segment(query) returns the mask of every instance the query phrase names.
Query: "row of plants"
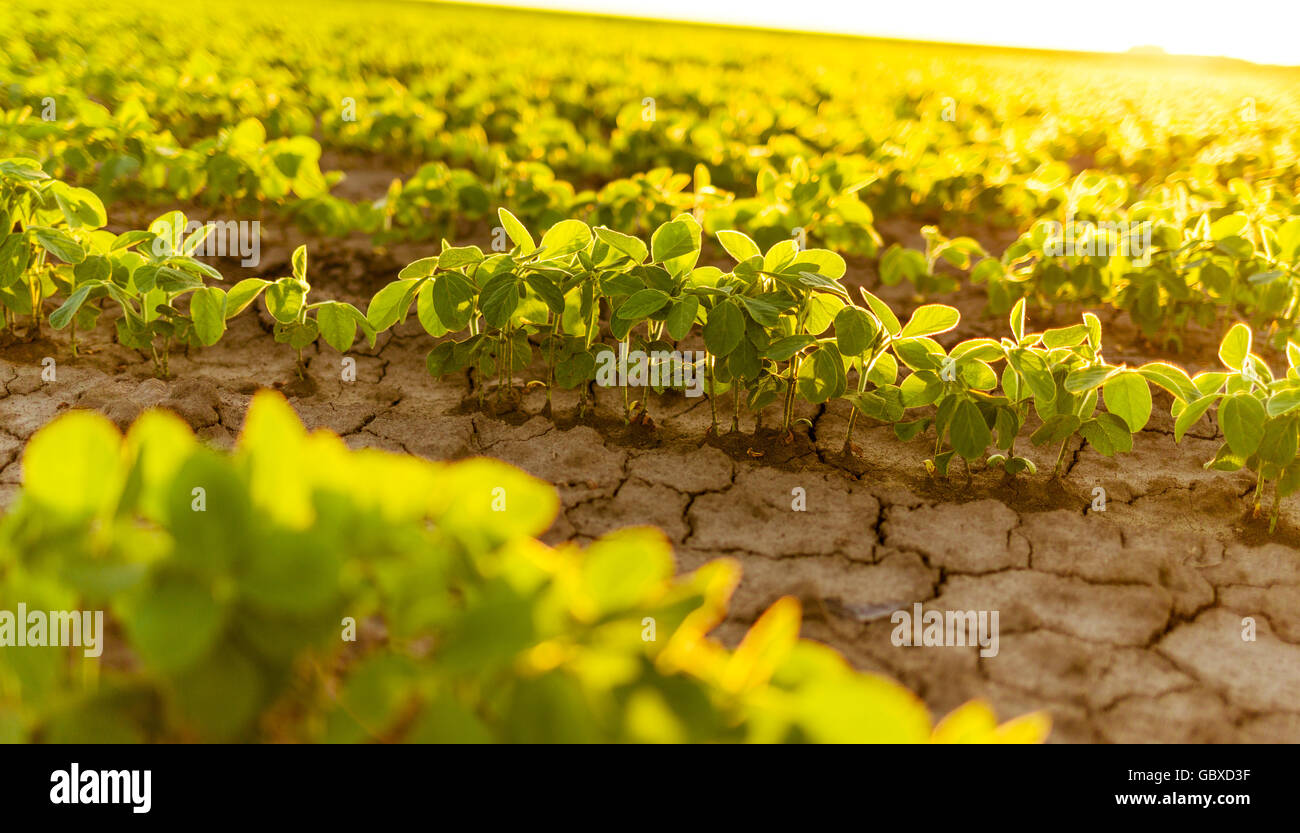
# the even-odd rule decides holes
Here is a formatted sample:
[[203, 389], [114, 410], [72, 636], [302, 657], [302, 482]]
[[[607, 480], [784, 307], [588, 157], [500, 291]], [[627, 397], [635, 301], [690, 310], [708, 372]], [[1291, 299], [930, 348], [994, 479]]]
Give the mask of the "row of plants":
[[[611, 181], [598, 189], [577, 190], [542, 163], [499, 161], [490, 176], [440, 161], [426, 163], [407, 179], [394, 178], [383, 197], [372, 201], [344, 199], [329, 193], [344, 177], [343, 172], [320, 170], [321, 146], [313, 137], [269, 138], [262, 122], [249, 118], [190, 147], [170, 147], [156, 139], [134, 135], [140, 120], [126, 113], [125, 135], [105, 127], [66, 143], [78, 153], [61, 164], [44, 163], [48, 173], [92, 190], [103, 199], [126, 199], [142, 202], [196, 201], [234, 216], [264, 217], [268, 207], [312, 233], [341, 236], [356, 232], [370, 233], [378, 243], [456, 237], [462, 230], [491, 217], [491, 205], [506, 205], [531, 225], [547, 226], [567, 217], [578, 217], [633, 233], [646, 233], [684, 209], [693, 210], [713, 228], [743, 228], [761, 240], [789, 237], [793, 230], [841, 251], [873, 256], [878, 240], [871, 210], [856, 196], [875, 176], [859, 159], [792, 157], [784, 171], [764, 163], [751, 178], [754, 196], [742, 199], [713, 185], [708, 166], [696, 164], [693, 176], [662, 167]], [[48, 161], [48, 152], [35, 141], [20, 148]], [[39, 121], [39, 132], [57, 135], [56, 126]]]
[[[844, 260], [830, 250], [802, 249], [785, 240], [765, 251], [741, 232], [722, 230], [717, 239], [736, 261], [732, 271], [697, 264], [702, 230], [690, 215], [682, 215], [657, 229], [648, 246], [637, 238], [570, 220], [555, 226], [536, 242], [522, 224], [502, 210], [502, 220], [515, 245], [511, 252], [486, 255], [474, 247], [444, 247], [442, 254], [414, 262], [370, 300], [366, 318], [376, 333], [402, 322], [414, 307], [425, 331], [439, 339], [426, 360], [431, 375], [469, 372], [478, 394], [517, 395], [516, 378], [540, 358], [549, 402], [552, 387], [577, 388], [584, 405], [591, 386], [605, 384], [600, 373], [626, 355], [643, 355], [642, 377], [658, 390], [686, 388], [688, 375], [702, 375], [717, 434], [719, 402], [730, 392], [731, 430], [738, 430], [742, 409], [752, 415], [757, 432], [769, 406], [780, 406], [779, 433], [789, 441], [805, 407], [843, 399], [853, 407], [844, 444], [847, 454], [859, 416], [889, 423], [903, 440], [931, 432], [935, 448], [925, 467], [943, 476], [955, 462], [984, 461], [1014, 474], [1035, 468], [1032, 460], [1016, 454], [1016, 444], [1032, 412], [1042, 424], [1027, 437], [1030, 443], [1058, 445], [1057, 472], [1072, 438], [1081, 437], [1105, 456], [1132, 449], [1132, 436], [1146, 426], [1153, 408], [1149, 381], [1185, 396], [1193, 380], [1179, 368], [1161, 362], [1135, 368], [1108, 364], [1101, 355], [1102, 325], [1088, 312], [1080, 324], [1037, 332], [1026, 330], [1024, 301], [1011, 312], [1011, 338], [965, 340], [946, 350], [934, 337], [956, 328], [961, 317], [955, 307], [939, 304], [920, 305], [904, 324], [883, 300], [863, 289], [859, 306], [842, 283]], [[635, 368], [623, 367], [624, 416], [627, 421], [646, 420], [647, 401], [629, 398]], [[688, 359], [697, 344], [701, 358]]]
[[[517, 400], [526, 384], [545, 388], [548, 413], [555, 389], [578, 390], [580, 417], [591, 407], [597, 386], [621, 388], [625, 422], [651, 423], [649, 391], [700, 389], [708, 398], [714, 435], [730, 405], [730, 430], [739, 431], [742, 414], [752, 417], [756, 434], [776, 409], [778, 434], [788, 443], [811, 409], [842, 399], [852, 408], [844, 443], [845, 454], [854, 452], [853, 432], [862, 417], [891, 425], [901, 440], [933, 436], [933, 453], [922, 462], [933, 475], [947, 476], [953, 467], [982, 463], [1014, 475], [1037, 470], [1017, 442], [1057, 448], [1054, 475], [1062, 472], [1067, 450], [1080, 439], [1105, 456], [1128, 451], [1153, 412], [1152, 383], [1170, 393], [1182, 433], [1226, 395], [1218, 419], [1226, 437], [1241, 409], [1279, 419], [1269, 435], [1296, 437], [1289, 407], [1294, 373], [1276, 383], [1261, 361], [1223, 353], [1233, 372], [1258, 381], [1245, 387], [1231, 376], [1189, 374], [1162, 361], [1133, 368], [1105, 362], [1100, 319], [1085, 312], [1081, 323], [1037, 332], [1026, 327], [1026, 299], [1017, 300], [1010, 314], [1010, 337], [969, 339], [946, 348], [934, 338], [958, 326], [959, 311], [944, 304], [922, 304], [904, 323], [883, 300], [863, 288], [858, 304], [842, 282], [846, 262], [837, 253], [784, 240], [764, 249], [740, 231], [721, 230], [716, 240], [735, 262], [730, 271], [699, 265], [704, 230], [692, 214], [682, 214], [657, 228], [649, 241], [572, 219], [553, 224], [539, 240], [508, 210], [498, 214], [513, 248], [495, 253], [443, 243], [441, 253], [412, 262], [371, 298], [364, 311], [346, 302], [312, 298], [306, 247], [294, 251], [290, 275], [275, 280], [247, 278], [226, 289], [209, 283], [221, 277], [192, 255], [206, 228], [184, 237], [185, 219], [178, 211], [163, 216], [149, 230], [115, 235], [96, 228], [104, 219], [92, 196], [32, 175], [17, 200], [23, 245], [66, 261], [59, 265], [35, 263], [20, 275], [38, 300], [46, 282], [68, 294], [49, 319], [53, 327], [90, 328], [106, 306], [117, 306], [117, 340], [148, 354], [164, 376], [172, 346], [205, 347], [219, 342], [230, 320], [260, 301], [274, 322], [274, 339], [296, 351], [301, 374], [304, 350], [321, 340], [342, 354], [415, 316], [433, 342], [425, 363], [432, 377], [465, 373], [481, 406], [488, 395]], [[1284, 476], [1296, 458], [1295, 444], [1272, 447], [1263, 460], [1235, 437], [1213, 467], [1249, 467], [1263, 482], [1278, 481], [1278, 500], [1294, 488]], [[933, 236], [933, 252], [970, 255], [969, 242]], [[1239, 403], [1261, 392], [1286, 394], [1262, 410]], [[43, 187], [58, 208], [35, 211]], [[1238, 324], [1227, 337], [1237, 341], [1251, 330]], [[525, 376], [540, 363], [542, 377], [528, 382]]]
[[[1050, 212], [1056, 176], [1041, 176], [1084, 158], [1142, 199], [1169, 179], [1212, 168], [1212, 182], [1259, 178], [1295, 163], [1294, 81], [1285, 71], [1239, 67], [1208, 82], [1150, 62], [1071, 56], [1016, 59], [922, 44], [857, 44], [810, 35], [709, 31], [634, 22], [477, 13], [385, 4], [377, 9], [236, 3], [234, 15], [194, 3], [154, 2], [105, 9], [74, 0], [42, 4], [21, 0], [0, 40], [7, 84], [0, 88], [10, 145], [0, 153], [30, 155], [57, 164], [51, 173], [123, 174], [128, 167], [153, 168], [156, 149], [182, 154], [252, 120], [265, 126], [268, 142], [315, 137], [330, 151], [448, 164], [490, 182], [517, 163], [538, 162], [580, 191], [660, 167], [684, 172], [704, 163], [724, 190], [748, 188], [765, 165], [784, 171], [795, 157], [859, 160], [881, 173], [867, 200], [881, 215], [920, 209], [1004, 221]], [[180, 21], [216, 32], [199, 52], [174, 34]], [[1116, 83], [1128, 73], [1144, 83]], [[456, 30], [452, 43], [436, 33]]]
[[7, 742], [321, 741], [326, 742], [1038, 742], [1048, 733], [1047, 717], [1035, 713], [999, 726], [987, 705], [974, 701], [934, 726], [921, 700], [887, 678], [858, 672], [825, 645], [799, 638], [800, 605], [787, 596], [758, 618], [734, 651], [708, 637], [723, 620], [739, 574], [734, 561], [719, 560], [676, 578], [671, 548], [659, 530], [627, 528], [589, 544], [550, 547], [537, 540], [557, 515], [556, 490], [506, 464], [484, 458], [448, 464], [374, 450], [353, 450], [326, 430], [307, 433], [284, 398], [266, 391], [255, 396], [234, 450], [221, 453], [202, 444], [176, 415], [147, 411], [122, 435], [104, 416], [80, 410], [63, 415], [36, 433], [23, 453], [23, 490], [0, 522], [0, 609], [99, 614], [98, 634], [77, 629], [79, 645], [49, 648], [53, 633], [0, 652], [0, 740]]
[[965, 271], [971, 283], [985, 288], [991, 314], [1005, 314], [1023, 298], [1036, 309], [1051, 310], [1066, 306], [1109, 306], [1127, 313], [1146, 337], [1176, 343], [1189, 323], [1218, 330], [1243, 317], [1259, 330], [1268, 332], [1278, 350], [1295, 337], [1300, 309], [1300, 215], [1276, 215], [1218, 210], [1194, 214], [1183, 208], [1145, 204], [1112, 216], [1115, 220], [1075, 220], [1063, 212], [1061, 220], [1039, 219], [998, 258], [989, 256], [978, 242], [966, 237], [949, 240], [933, 227], [922, 228], [926, 243], [924, 252], [895, 245], [885, 251], [879, 264], [882, 281], [891, 286], [907, 280], [923, 297], [956, 291]]

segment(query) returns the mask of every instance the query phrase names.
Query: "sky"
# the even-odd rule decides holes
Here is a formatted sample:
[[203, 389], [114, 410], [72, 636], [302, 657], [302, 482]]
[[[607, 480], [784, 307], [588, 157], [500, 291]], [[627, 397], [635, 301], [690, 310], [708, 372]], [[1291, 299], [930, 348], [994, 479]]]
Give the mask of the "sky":
[[1169, 53], [1231, 57], [1267, 64], [1300, 65], [1300, 0], [1083, 0], [888, 0], [652, 0], [502, 0], [496, 4], [646, 17], [924, 40], [1118, 53], [1140, 46], [1157, 46]]

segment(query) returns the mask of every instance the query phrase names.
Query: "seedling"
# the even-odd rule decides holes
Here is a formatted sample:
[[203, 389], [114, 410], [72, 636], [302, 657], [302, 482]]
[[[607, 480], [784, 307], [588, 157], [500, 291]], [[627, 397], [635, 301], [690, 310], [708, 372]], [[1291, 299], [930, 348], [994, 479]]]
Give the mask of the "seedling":
[[1205, 468], [1220, 471], [1249, 470], [1255, 474], [1256, 484], [1253, 494], [1253, 515], [1259, 517], [1265, 481], [1273, 481], [1274, 489], [1269, 528], [1272, 533], [1279, 519], [1281, 500], [1300, 489], [1300, 462], [1297, 458], [1300, 436], [1300, 347], [1288, 342], [1286, 351], [1288, 368], [1284, 377], [1276, 378], [1264, 360], [1251, 351], [1253, 338], [1250, 328], [1239, 322], [1228, 331], [1217, 352], [1225, 370], [1201, 373], [1174, 391], [1175, 440], [1180, 441], [1211, 407], [1217, 405], [1217, 422], [1225, 440]]
[[[74, 271], [68, 300], [50, 317], [52, 325], [58, 328], [98, 315], [93, 309], [84, 306], [105, 297], [115, 302], [123, 313], [116, 323], [119, 343], [149, 354], [159, 375], [168, 377], [171, 349], [176, 342], [188, 346], [211, 345], [218, 340], [224, 328], [216, 326], [211, 318], [214, 300], [223, 297], [219, 289], [208, 287], [204, 281], [223, 279], [216, 269], [192, 257], [212, 228], [205, 224], [186, 236], [187, 219], [179, 210], [158, 217], [146, 231], [132, 231], [116, 237], [105, 232], [91, 236], [90, 251]], [[176, 302], [189, 295], [190, 309], [181, 310]]]

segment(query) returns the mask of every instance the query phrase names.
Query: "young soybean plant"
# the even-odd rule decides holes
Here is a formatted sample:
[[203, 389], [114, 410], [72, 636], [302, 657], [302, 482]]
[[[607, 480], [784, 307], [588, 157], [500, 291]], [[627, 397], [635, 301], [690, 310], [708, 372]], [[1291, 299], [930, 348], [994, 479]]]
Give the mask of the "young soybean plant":
[[1225, 440], [1214, 457], [1205, 464], [1205, 468], [1221, 471], [1248, 470], [1256, 474], [1256, 487], [1253, 494], [1253, 515], [1260, 516], [1264, 481], [1274, 481], [1274, 495], [1270, 517], [1270, 533], [1276, 528], [1282, 499], [1300, 490], [1300, 462], [1297, 458], [1300, 436], [1300, 350], [1294, 343], [1287, 343], [1288, 370], [1283, 377], [1277, 379], [1263, 359], [1251, 352], [1252, 332], [1245, 324], [1238, 323], [1231, 328], [1221, 343], [1218, 355], [1227, 370], [1201, 373], [1174, 395], [1175, 439], [1180, 441], [1190, 427], [1199, 421], [1211, 406], [1218, 403], [1217, 421]]
[[[1010, 401], [1020, 406], [1015, 413], [1022, 423], [1031, 404], [1043, 424], [1029, 437], [1034, 445], [1060, 443], [1054, 474], [1060, 474], [1064, 463], [1064, 453], [1071, 437], [1078, 434], [1105, 457], [1132, 450], [1133, 435], [1147, 425], [1153, 404], [1147, 375], [1135, 369], [1107, 364], [1101, 356], [1102, 331], [1100, 321], [1092, 313], [1083, 313], [1083, 323], [1032, 334], [1025, 334], [1025, 301], [1021, 298], [1012, 310], [1010, 323], [1015, 340], [1003, 339], [1001, 344], [1008, 364], [1003, 375], [1003, 389]], [[1007, 461], [1008, 471], [1014, 472], [1012, 459]], [[1098, 412], [1098, 404], [1104, 405], [1105, 411]]]
[[920, 295], [929, 296], [954, 292], [961, 283], [954, 277], [936, 273], [941, 260], [960, 270], [968, 270], [977, 259], [985, 257], [986, 253], [978, 242], [968, 236], [950, 239], [942, 235], [935, 226], [924, 226], [921, 231], [925, 241], [925, 253], [893, 244], [882, 256], [880, 262], [880, 276], [884, 285], [893, 286], [904, 280], [909, 281]]
[[273, 332], [276, 343], [284, 343], [295, 349], [297, 356], [296, 370], [299, 378], [303, 378], [305, 370], [302, 350], [321, 338], [341, 353], [347, 352], [355, 342], [359, 328], [372, 348], [378, 335], [364, 314], [351, 304], [332, 300], [308, 303], [311, 286], [307, 279], [308, 257], [306, 245], [299, 245], [291, 257], [292, 274], [272, 281], [254, 278], [238, 282], [227, 295], [216, 288], [209, 288], [195, 297], [191, 304], [196, 323], [202, 322], [203, 329], [214, 342], [224, 330], [226, 322], [247, 308], [261, 294], [267, 310], [274, 320]]
[[[843, 394], [852, 406], [842, 454], [848, 456], [859, 450], [852, 442], [853, 431], [860, 414], [892, 424], [901, 418], [905, 410], [901, 389], [897, 386], [898, 362], [889, 351], [891, 340], [901, 332], [901, 325], [894, 313], [883, 301], [864, 289], [859, 289], [869, 309], [850, 304], [839, 310], [834, 320], [836, 344], [846, 363], [846, 372], [853, 369], [857, 374], [857, 389]], [[868, 383], [874, 387], [867, 391]]]
[[[715, 268], [697, 269], [703, 229], [693, 215], [682, 213], [660, 227], [652, 234], [649, 250], [650, 263], [643, 265], [647, 248], [639, 241], [606, 229], [597, 230], [602, 242], [615, 251], [623, 251], [635, 264], [622, 273], [602, 281], [601, 293], [611, 300], [610, 331], [621, 345], [659, 359], [655, 374], [662, 388], [663, 373], [672, 367], [671, 352], [675, 343], [688, 335], [704, 303], [716, 289], [721, 272]], [[650, 424], [645, 397], [638, 402], [635, 417], [624, 385], [625, 420]], [[709, 394], [716, 420], [715, 387], [718, 378], [711, 358], [705, 367], [710, 375]], [[644, 336], [636, 332], [637, 324], [644, 324]], [[639, 369], [649, 373], [650, 367], [641, 362]]]
[[895, 424], [895, 435], [906, 440], [933, 426], [935, 433], [934, 455], [923, 462], [929, 473], [946, 477], [955, 458], [961, 459], [970, 478], [970, 462], [983, 457], [997, 433], [997, 447], [1010, 452], [1022, 421], [1012, 399], [996, 392], [999, 378], [991, 363], [1004, 359], [1002, 346], [991, 339], [972, 339], [958, 343], [949, 352], [929, 336], [949, 331], [958, 325], [961, 314], [953, 307], [935, 304], [919, 307], [905, 326], [891, 313], [885, 315], [882, 303], [870, 296], [867, 301], [879, 311], [891, 337], [890, 347], [899, 360], [913, 371], [899, 387], [903, 410], [933, 405], [934, 414]]
[[[51, 179], [36, 160], [24, 158], [0, 159], [0, 306], [4, 309], [5, 326], [12, 326], [15, 315], [30, 315], [32, 324], [30, 337], [39, 337], [44, 300], [70, 291], [75, 280], [73, 272], [85, 260], [88, 237], [107, 223], [103, 203], [93, 192]], [[47, 262], [49, 256], [56, 258], [59, 264]]]
[[[438, 343], [426, 358], [427, 369], [435, 377], [473, 367], [479, 372], [478, 392], [481, 405], [486, 388], [481, 379], [496, 372], [498, 399], [504, 392], [513, 395], [513, 374], [528, 367], [532, 358], [531, 335], [544, 333], [543, 347], [550, 353], [547, 382], [548, 403], [557, 365], [564, 371], [582, 365], [572, 379], [560, 374], [569, 387], [588, 380], [595, 361], [585, 348], [571, 351], [575, 343], [560, 336], [561, 319], [572, 329], [580, 323], [569, 319], [569, 313], [585, 307], [590, 314], [582, 318], [582, 334], [594, 340], [597, 308], [593, 286], [578, 287], [596, 265], [587, 253], [593, 242], [592, 230], [582, 221], [564, 220], [551, 227], [538, 244], [514, 215], [502, 208], [498, 215], [514, 246], [510, 252], [486, 255], [475, 246], [454, 248], [444, 241], [441, 255], [418, 260], [402, 270], [397, 281], [380, 290], [370, 302], [366, 317], [377, 332], [404, 321], [413, 302], [423, 328], [435, 338], [468, 330], [468, 338]], [[578, 352], [591, 360], [581, 364], [573, 353]], [[570, 299], [565, 294], [575, 292], [583, 297]]]
[[843, 395], [847, 389], [846, 363], [835, 338], [824, 336], [851, 298], [840, 281], [847, 268], [840, 255], [825, 249], [800, 250], [794, 240], [779, 241], [763, 253], [751, 239], [737, 231], [720, 231], [717, 239], [738, 263], [731, 274], [718, 281], [719, 293], [708, 307], [703, 334], [706, 346], [715, 359], [726, 358], [728, 376], [749, 386], [748, 407], [756, 411], [784, 397], [781, 433], [786, 442], [792, 441], [796, 398], [818, 405]]
[[[187, 217], [177, 210], [158, 217], [146, 231], [130, 231], [118, 236], [98, 231], [86, 234], [81, 261], [71, 271], [68, 299], [50, 317], [52, 327], [92, 325], [99, 311], [92, 303], [106, 297], [118, 305], [123, 313], [116, 323], [118, 342], [151, 356], [157, 374], [168, 377], [170, 352], [176, 343], [187, 347], [208, 346], [218, 341], [225, 327], [213, 324], [211, 309], [212, 299], [224, 297], [220, 289], [207, 286], [206, 280], [223, 280], [219, 271], [193, 257], [212, 228], [205, 225], [186, 235]], [[176, 302], [190, 295], [189, 310], [182, 310]]]

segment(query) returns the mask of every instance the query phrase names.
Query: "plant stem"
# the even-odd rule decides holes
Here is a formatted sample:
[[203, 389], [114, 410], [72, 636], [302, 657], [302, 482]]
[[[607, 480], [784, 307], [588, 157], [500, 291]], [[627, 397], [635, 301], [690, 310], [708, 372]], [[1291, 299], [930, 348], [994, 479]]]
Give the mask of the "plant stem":
[[[558, 335], [558, 326], [552, 326], [548, 348], [548, 353], [546, 389], [546, 412], [549, 417], [552, 411], [552, 390], [554, 382], [554, 370], [555, 364], [554, 360], [555, 342]], [[548, 326], [552, 325], [553, 314], [548, 313]]]
[[507, 350], [506, 373], [507, 394], [510, 399], [513, 395], [513, 369], [514, 349], [513, 338], [507, 328]]
[[852, 437], [855, 425], [859, 413], [855, 405], [851, 411], [848, 423], [848, 428], [843, 451], [847, 454], [851, 452], [852, 448]]
[[[623, 371], [621, 381], [624, 409], [624, 425], [630, 424], [630, 410], [629, 393], [627, 383], [627, 374], [628, 370], [626, 366], [622, 369]], [[622, 345], [628, 345], [627, 348], [630, 352], [630, 341], [626, 340], [620, 343]]]
[[710, 433], [716, 437], [718, 433], [717, 428], [716, 393], [714, 379], [714, 357], [710, 354], [706, 360], [706, 367], [708, 372], [710, 411], [711, 409], [711, 424]]
[[1062, 441], [1062, 442], [1054, 470], [1054, 474], [1059, 474], [1063, 463], [1064, 453], [1067, 445], [1069, 441], [1069, 437]]
[[783, 418], [782, 432], [786, 434], [790, 433], [793, 416], [797, 374], [798, 358], [797, 354], [791, 360], [789, 368], [788, 383]]
[[[865, 393], [868, 380], [868, 368], [874, 365], [876, 353], [873, 348], [870, 360], [865, 364], [861, 364], [859, 368], [858, 393]], [[852, 453], [852, 437], [859, 412], [855, 405], [850, 414], [846, 439], [844, 446], [844, 453]]]

